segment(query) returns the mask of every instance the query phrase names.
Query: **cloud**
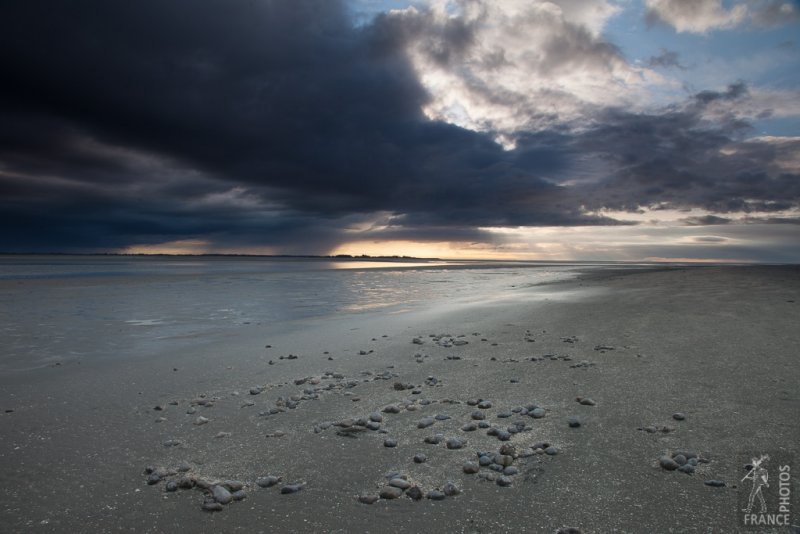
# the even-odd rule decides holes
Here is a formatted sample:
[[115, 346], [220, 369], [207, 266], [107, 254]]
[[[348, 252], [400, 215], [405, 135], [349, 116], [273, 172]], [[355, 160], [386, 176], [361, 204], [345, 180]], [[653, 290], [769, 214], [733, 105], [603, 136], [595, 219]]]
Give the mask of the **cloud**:
[[711, 215], [707, 215], [703, 216], [698, 216], [686, 218], [682, 220], [686, 225], [691, 226], [699, 226], [722, 225], [731, 223], [732, 219], [728, 218]]
[[706, 33], [712, 30], [727, 30], [746, 24], [753, 27], [764, 28], [794, 23], [800, 20], [800, 10], [791, 2], [783, 0], [749, 0], [736, 2], [728, 9], [721, 0], [646, 0], [647, 11], [646, 18], [648, 24], [661, 23], [671, 26], [679, 33]]
[[783, 0], [750, 0], [752, 21], [755, 26], [762, 28], [766, 28], [795, 23], [800, 22], [800, 10], [795, 2]]
[[601, 31], [618, 6], [609, 2], [458, 2], [390, 13], [354, 27], [344, 4], [333, 0], [247, 1], [177, 0], [111, 4], [98, 0], [77, 4], [30, 1], [0, 5], [0, 57], [7, 82], [0, 89], [0, 250], [116, 250], [165, 243], [228, 251], [259, 249], [288, 253], [327, 253], [346, 241], [391, 239], [427, 242], [499, 243], [491, 228], [550, 227], [635, 229], [632, 214], [664, 207], [703, 210], [715, 216], [744, 213], [753, 217], [784, 219], [800, 202], [797, 138], [745, 138], [751, 120], [768, 111], [774, 115], [797, 113], [789, 94], [736, 83], [723, 90], [703, 91], [665, 107], [631, 105], [650, 73], [630, 65]]
[[745, 5], [736, 5], [728, 9], [724, 7], [721, 0], [646, 0], [648, 23], [662, 22], [671, 26], [678, 32], [704, 33], [710, 30], [731, 28], [737, 26], [744, 20], [748, 10]]
[[781, 211], [797, 207], [800, 200], [800, 174], [796, 165], [797, 140], [793, 138], [763, 138], [741, 139], [741, 135], [750, 126], [734, 114], [726, 115], [717, 106], [736, 105], [749, 99], [749, 91], [746, 85], [737, 82], [722, 92], [706, 91], [696, 94], [681, 105], [672, 106], [654, 114], [636, 114], [620, 110], [610, 110], [602, 120], [602, 125], [581, 135], [575, 142], [585, 151], [595, 153], [609, 162], [611, 173], [581, 188], [583, 193], [582, 202], [586, 207], [634, 211], [644, 207], [701, 208], [713, 214], [767, 212]]
[[664, 49], [663, 48], [658, 56], [651, 56], [647, 61], [648, 67], [677, 68], [684, 71], [687, 68], [679, 62], [679, 56], [677, 52]]
[[511, 148], [519, 131], [539, 131], [583, 120], [597, 106], [628, 105], [641, 99], [641, 90], [656, 74], [629, 64], [615, 46], [602, 37], [602, 27], [620, 9], [611, 2], [594, 0], [493, 2], [486, 0], [434, 2], [430, 8], [413, 8], [394, 12], [379, 20], [378, 28], [394, 37], [407, 50], [411, 61], [430, 97], [424, 108], [426, 116], [476, 131], [493, 133], [497, 139]]

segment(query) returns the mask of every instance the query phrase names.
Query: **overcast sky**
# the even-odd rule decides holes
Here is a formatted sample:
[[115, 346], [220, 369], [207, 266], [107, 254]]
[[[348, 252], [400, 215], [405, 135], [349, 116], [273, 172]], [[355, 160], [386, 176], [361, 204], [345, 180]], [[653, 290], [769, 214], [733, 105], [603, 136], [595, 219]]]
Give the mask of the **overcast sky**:
[[800, 2], [781, 0], [346, 0], [192, 0], [82, 1], [11, 0], [0, 3], [0, 252], [220, 252], [286, 254], [364, 253], [476, 258], [648, 260], [663, 259], [800, 262]]

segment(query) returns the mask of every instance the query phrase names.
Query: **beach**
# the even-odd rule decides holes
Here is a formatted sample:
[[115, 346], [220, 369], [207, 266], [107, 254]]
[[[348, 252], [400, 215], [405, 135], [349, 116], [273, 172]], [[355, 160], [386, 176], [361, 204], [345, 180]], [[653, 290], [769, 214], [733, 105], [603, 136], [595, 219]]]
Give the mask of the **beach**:
[[[247, 307], [251, 271], [196, 278], [158, 273], [158, 283], [115, 285], [114, 279], [0, 279], [7, 342], [0, 382], [0, 532], [552, 532], [572, 528], [577, 532], [791, 532], [790, 525], [749, 530], [740, 522], [746, 458], [761, 451], [775, 458], [799, 458], [800, 269], [795, 266], [575, 266], [550, 268], [546, 276], [513, 265], [486, 269], [433, 266], [420, 285], [403, 270], [365, 271], [342, 278], [317, 270], [297, 277], [307, 310], [274, 317]], [[87, 304], [80, 311], [107, 325], [93, 337], [80, 318], [49, 336], [48, 313], [69, 305], [94, 283], [93, 295], [126, 294], [97, 309]], [[170, 324], [169, 316], [196, 314], [216, 294], [209, 309], [228, 309], [235, 319], [208, 316], [203, 322]], [[336, 295], [377, 291], [369, 300], [343, 298], [328, 310], [332, 298], [325, 288], [346, 282]], [[235, 286], [241, 306], [233, 311], [221, 301]], [[297, 302], [275, 292], [258, 298]], [[435, 281], [459, 280], [440, 291]], [[792, 524], [800, 524], [800, 513], [791, 509]], [[156, 307], [153, 316], [132, 313]]]

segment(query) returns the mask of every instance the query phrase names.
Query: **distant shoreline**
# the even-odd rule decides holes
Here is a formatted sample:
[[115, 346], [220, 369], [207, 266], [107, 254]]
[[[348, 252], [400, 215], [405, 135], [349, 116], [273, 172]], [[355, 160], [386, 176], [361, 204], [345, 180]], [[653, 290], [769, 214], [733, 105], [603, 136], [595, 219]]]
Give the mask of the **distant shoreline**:
[[601, 259], [589, 260], [580, 260], [564, 259], [554, 260], [475, 258], [455, 258], [421, 257], [394, 255], [390, 256], [348, 255], [282, 255], [215, 253], [194, 254], [144, 253], [92, 253], [70, 252], [0, 252], [0, 257], [24, 257], [28, 256], [41, 257], [53, 256], [58, 257], [145, 258], [172, 258], [176, 259], [191, 258], [267, 259], [288, 260], [364, 261], [369, 262], [445, 262], [515, 264], [574, 265], [618, 265], [622, 266], [639, 265], [708, 266], [736, 266], [797, 265], [797, 263], [775, 262], [688, 260], [605, 260]]

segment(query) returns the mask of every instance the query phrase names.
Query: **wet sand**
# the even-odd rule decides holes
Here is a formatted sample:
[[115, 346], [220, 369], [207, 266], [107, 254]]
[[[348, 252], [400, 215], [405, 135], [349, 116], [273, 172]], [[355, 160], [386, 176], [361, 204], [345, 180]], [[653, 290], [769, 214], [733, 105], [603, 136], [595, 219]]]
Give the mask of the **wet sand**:
[[[592, 271], [575, 280], [531, 289], [528, 298], [402, 314], [367, 314], [303, 320], [277, 328], [262, 324], [194, 349], [118, 362], [111, 360], [84, 365], [78, 362], [0, 376], [0, 532], [162, 532], [170, 530], [208, 532], [551, 532], [570, 526], [585, 532], [737, 532], [742, 453], [761, 450], [798, 455], [799, 431], [800, 268], [792, 267], [697, 267]], [[242, 481], [246, 497], [215, 512], [202, 511], [205, 492], [197, 488], [166, 492], [167, 483], [183, 476], [201, 482]], [[393, 472], [427, 494], [452, 482], [461, 493], [440, 500], [401, 498], [362, 504], [358, 496], [379, 495]], [[478, 452], [498, 454], [502, 446], [519, 474], [509, 475], [511, 486], [499, 487], [490, 466], [466, 475], [464, 462], [479, 462]], [[658, 459], [677, 450], [695, 451], [701, 460], [692, 474], [662, 469]], [[477, 410], [492, 427], [521, 429], [503, 442], [483, 429], [462, 431]], [[368, 430], [357, 424], [374, 412], [382, 414], [379, 430]], [[256, 480], [269, 474], [283, 477], [278, 485], [262, 489]], [[162, 480], [148, 486], [147, 465], [161, 470]], [[302, 484], [298, 493], [280, 494], [281, 486]], [[536, 405], [545, 411], [537, 419], [522, 412]], [[447, 449], [446, 439], [459, 438], [463, 448]], [[437, 446], [423, 441], [437, 433], [445, 438]], [[479, 398], [492, 403], [486, 410], [470, 404]], [[705, 480], [724, 480], [725, 487], [709, 487]], [[417, 428], [425, 417], [433, 417], [432, 426]], [[424, 464], [412, 461], [419, 452], [427, 456]], [[593, 399], [594, 406], [576, 402], [577, 397]], [[576, 417], [582, 426], [571, 428], [569, 418]], [[385, 447], [386, 438], [396, 439], [396, 447]], [[185, 464], [189, 472], [169, 474]], [[392, 404], [400, 413], [382, 412]]]

